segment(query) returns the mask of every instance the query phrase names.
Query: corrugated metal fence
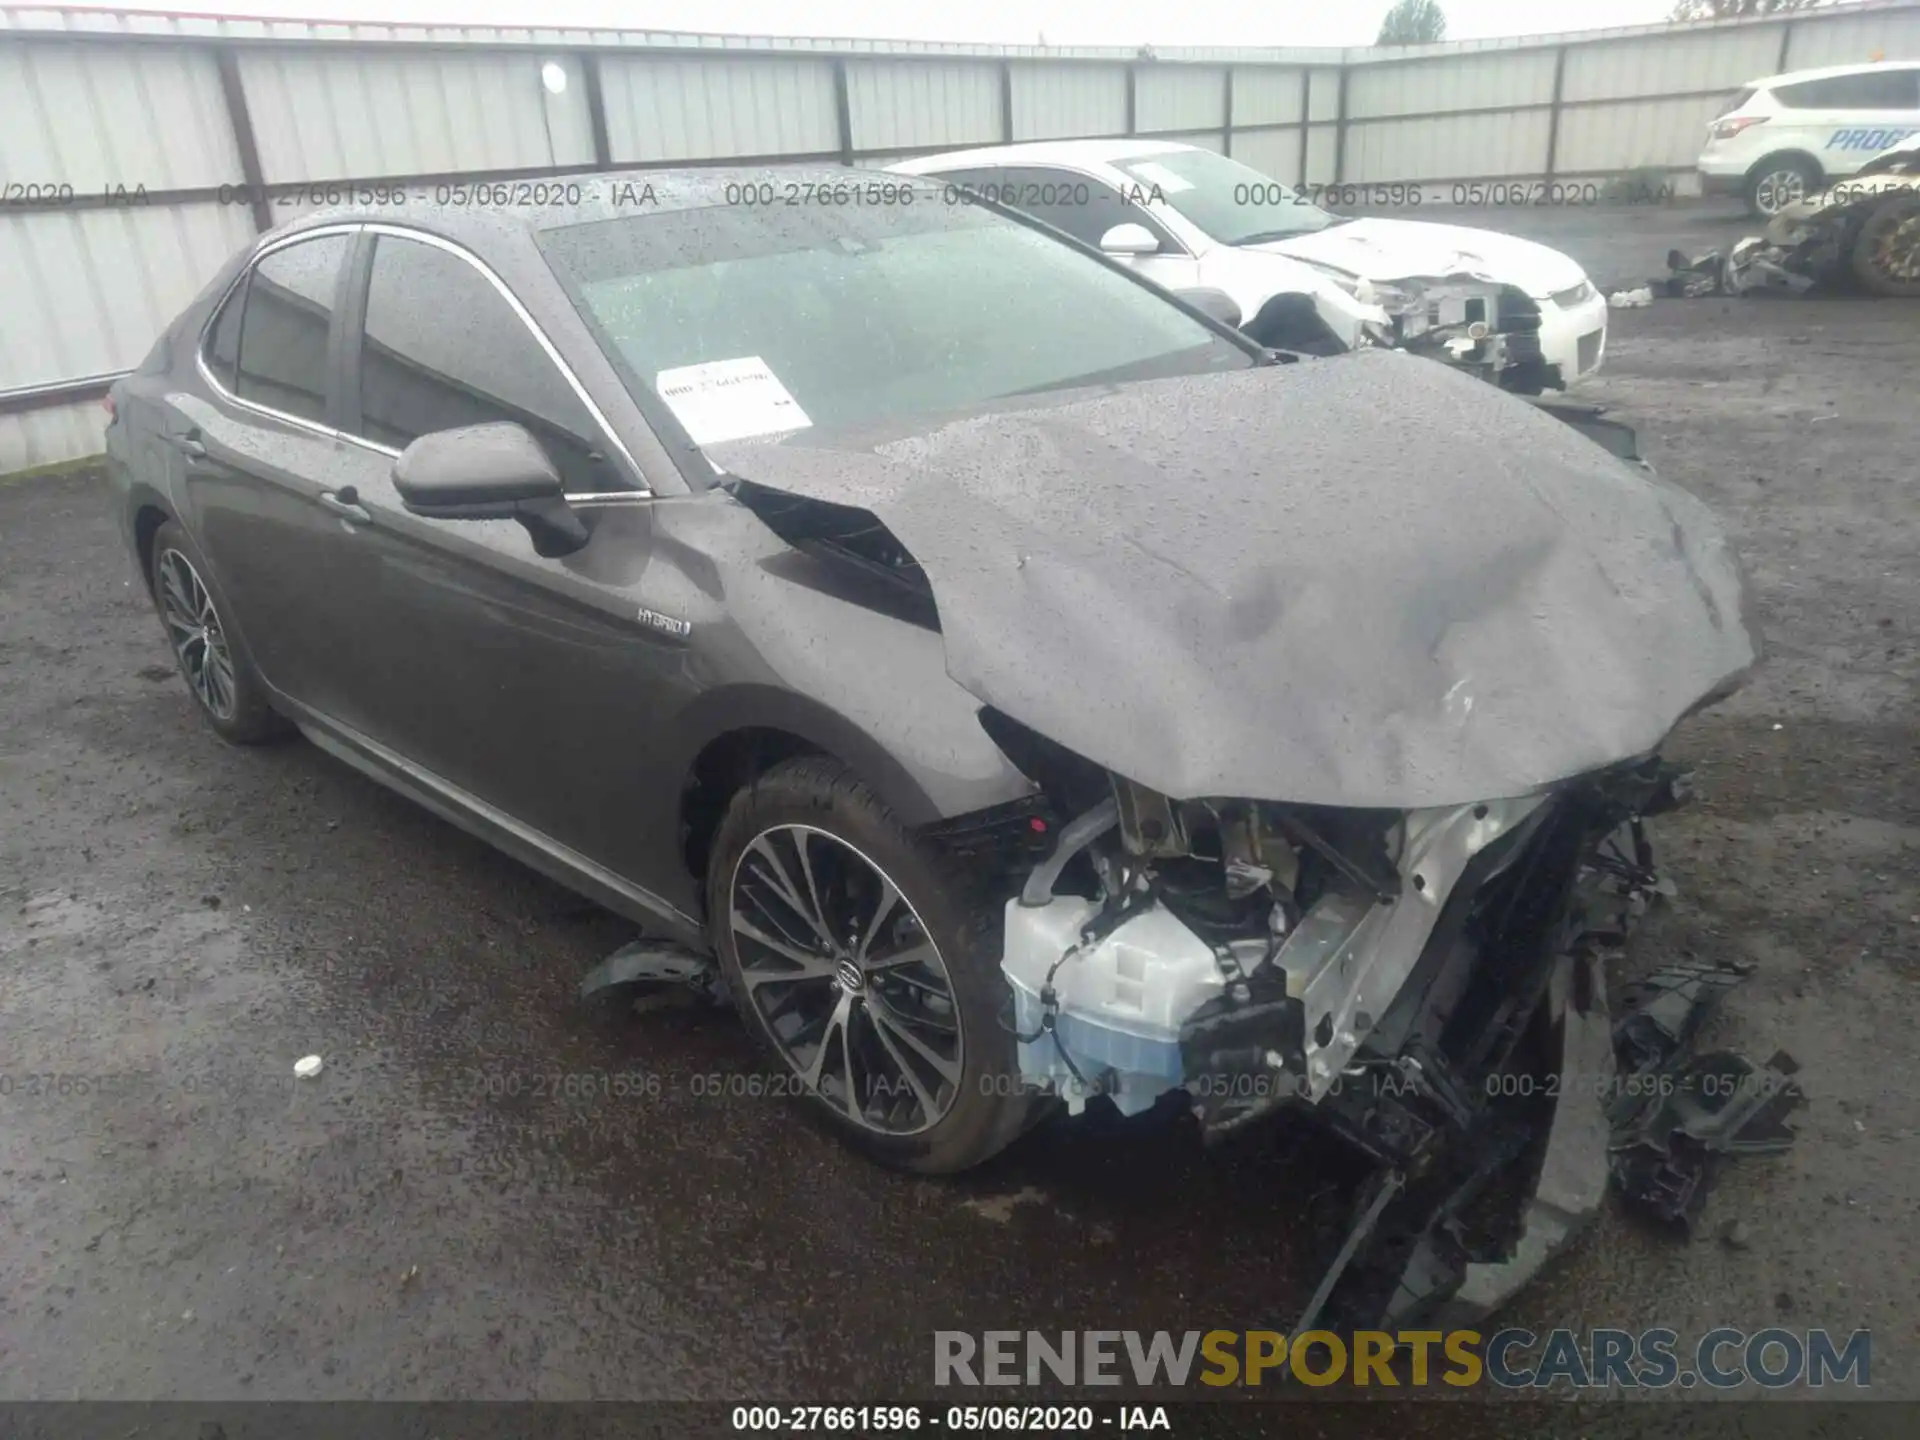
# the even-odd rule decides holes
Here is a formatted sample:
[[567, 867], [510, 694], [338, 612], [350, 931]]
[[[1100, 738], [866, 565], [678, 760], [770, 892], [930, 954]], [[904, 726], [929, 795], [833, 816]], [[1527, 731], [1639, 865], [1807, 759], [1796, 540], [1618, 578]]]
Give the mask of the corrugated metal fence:
[[871, 164], [953, 147], [1053, 137], [1156, 135], [1219, 149], [1282, 181], [1316, 183], [1604, 177], [1647, 165], [1690, 173], [1707, 118], [1736, 86], [1759, 75], [1829, 63], [1920, 57], [1920, 2], [1881, 0], [1784, 17], [1382, 50], [1129, 50], [697, 36], [646, 32], [361, 25], [0, 8], [0, 474], [98, 452], [104, 383], [139, 360], [164, 322], [255, 232], [326, 201], [328, 183], [546, 177], [615, 166], [813, 161]]

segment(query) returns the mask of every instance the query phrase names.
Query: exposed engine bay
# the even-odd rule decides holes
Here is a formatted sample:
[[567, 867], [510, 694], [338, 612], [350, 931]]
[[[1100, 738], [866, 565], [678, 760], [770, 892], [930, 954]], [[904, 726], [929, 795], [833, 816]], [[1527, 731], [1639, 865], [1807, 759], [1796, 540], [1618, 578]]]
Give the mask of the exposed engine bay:
[[[1128, 1115], [1177, 1099], [1213, 1137], [1283, 1111], [1309, 1118], [1354, 1146], [1376, 1167], [1361, 1234], [1343, 1250], [1305, 1325], [1330, 1315], [1351, 1326], [1480, 1313], [1519, 1286], [1596, 1209], [1607, 1182], [1604, 1074], [1612, 1074], [1602, 962], [1657, 884], [1643, 822], [1686, 799], [1685, 773], [1651, 756], [1529, 796], [1402, 813], [1223, 800], [1177, 801], [1115, 776], [1110, 794], [1060, 827], [1055, 847], [1005, 904], [1004, 960], [1023, 1081], [1078, 1110], [1099, 1095]], [[1045, 791], [1086, 790], [1084, 777], [1046, 773], [1044, 747], [1025, 748]]]

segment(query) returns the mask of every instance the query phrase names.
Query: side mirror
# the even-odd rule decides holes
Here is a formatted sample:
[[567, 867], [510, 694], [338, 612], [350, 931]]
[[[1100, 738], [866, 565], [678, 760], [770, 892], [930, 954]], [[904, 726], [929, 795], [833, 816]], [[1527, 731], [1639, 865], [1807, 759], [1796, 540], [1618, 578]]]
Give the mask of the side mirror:
[[581, 549], [590, 537], [585, 525], [566, 503], [563, 483], [545, 450], [523, 426], [509, 422], [496, 422], [430, 433], [416, 438], [395, 461], [391, 478], [407, 512], [423, 518], [445, 520], [514, 519], [526, 529], [538, 554], [549, 559]]
[[1145, 226], [1132, 222], [1128, 222], [1112, 227], [1101, 236], [1099, 247], [1106, 254], [1118, 256], [1136, 256], [1157, 253], [1161, 248], [1159, 242]]
[[1178, 290], [1174, 292], [1181, 299], [1231, 328], [1239, 329], [1243, 316], [1240, 306], [1225, 292], [1214, 287], [1197, 287]]

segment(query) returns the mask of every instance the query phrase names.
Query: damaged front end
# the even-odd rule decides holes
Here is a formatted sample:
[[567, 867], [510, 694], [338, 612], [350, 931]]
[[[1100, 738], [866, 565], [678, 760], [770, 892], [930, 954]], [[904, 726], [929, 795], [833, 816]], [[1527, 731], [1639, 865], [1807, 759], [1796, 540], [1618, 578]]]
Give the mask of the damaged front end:
[[[1685, 785], [1657, 753], [1679, 722], [1739, 687], [1760, 654], [1736, 557], [1703, 505], [1641, 466], [1632, 432], [1586, 407], [1524, 405], [1442, 367], [1366, 350], [1328, 360], [1037, 399], [904, 432], [817, 433], [721, 450], [730, 493], [798, 547], [870, 581], [875, 608], [917, 595], [953, 679], [1028, 792], [928, 826], [973, 885], [991, 879], [1017, 1062], [1024, 1082], [1078, 1110], [1098, 1096], [1125, 1113], [1184, 1108], [1214, 1137], [1290, 1112], [1328, 1129], [1372, 1168], [1354, 1221], [1310, 1310], [1355, 1324], [1485, 1310], [1516, 1288], [1593, 1213], [1608, 1183], [1613, 1052], [1602, 967], [1656, 884], [1642, 821], [1677, 804]], [[1651, 1115], [1636, 1130], [1633, 1174], [1681, 1170], [1700, 1117]], [[1388, 405], [1426, 436], [1420, 477], [1367, 441]]]
[[1133, 1114], [1178, 1095], [1210, 1138], [1285, 1111], [1309, 1117], [1353, 1146], [1374, 1168], [1355, 1224], [1305, 1322], [1360, 1326], [1482, 1314], [1517, 1289], [1595, 1210], [1608, 1182], [1606, 1081], [1613, 1073], [1602, 964], [1656, 884], [1642, 822], [1685, 799], [1685, 774], [1653, 756], [1523, 797], [1404, 812], [1214, 800], [1178, 802], [1115, 776], [1110, 794], [1072, 821], [1005, 911], [1004, 961], [1024, 1081], [1079, 1108], [1096, 1095]]
[[1913, 296], [1920, 290], [1920, 145], [1907, 144], [1879, 154], [1854, 175], [1780, 211], [1759, 235], [1746, 237], [1724, 252], [1716, 250], [1690, 257], [1676, 250], [1668, 255], [1669, 273], [1654, 286], [1674, 298], [1704, 295], [1797, 294], [1851, 277], [1876, 294]]
[[1518, 394], [1537, 394], [1544, 390], [1565, 388], [1559, 366], [1546, 362], [1540, 342], [1541, 314], [1538, 302], [1517, 287], [1469, 273], [1442, 276], [1401, 278], [1388, 283], [1359, 281], [1355, 298], [1380, 307], [1387, 317], [1385, 325], [1371, 327], [1370, 336], [1376, 343], [1440, 361]]

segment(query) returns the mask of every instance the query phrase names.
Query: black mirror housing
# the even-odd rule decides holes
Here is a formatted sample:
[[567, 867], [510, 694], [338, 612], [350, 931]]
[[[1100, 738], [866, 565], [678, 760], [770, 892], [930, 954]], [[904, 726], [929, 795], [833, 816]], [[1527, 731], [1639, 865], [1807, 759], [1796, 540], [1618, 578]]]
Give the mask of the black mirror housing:
[[410, 512], [425, 514], [474, 507], [489, 507], [562, 495], [564, 486], [547, 453], [523, 426], [510, 422], [497, 422], [429, 433], [416, 438], [396, 460], [391, 474], [397, 491]]
[[496, 422], [430, 433], [416, 438], [396, 460], [391, 473], [395, 488], [408, 512], [432, 520], [514, 519], [527, 530], [537, 554], [549, 559], [581, 549], [591, 537], [582, 520], [567, 506], [563, 483], [548, 454], [528, 430], [513, 422]]

